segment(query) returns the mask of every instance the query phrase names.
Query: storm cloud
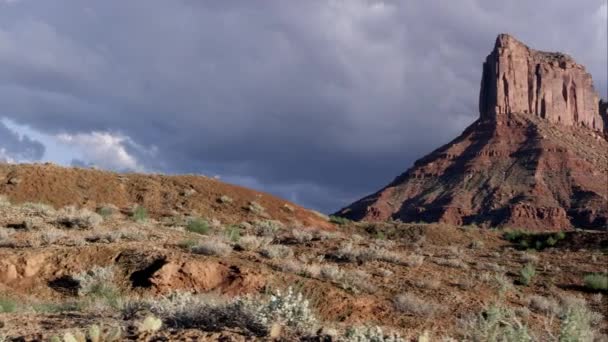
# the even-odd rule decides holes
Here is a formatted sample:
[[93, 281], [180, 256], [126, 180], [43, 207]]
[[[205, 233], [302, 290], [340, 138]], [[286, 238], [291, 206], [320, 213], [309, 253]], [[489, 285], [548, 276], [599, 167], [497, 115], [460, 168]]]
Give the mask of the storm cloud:
[[[131, 169], [178, 173], [202, 173], [270, 192], [326, 212], [331, 211], [387, 183], [417, 159], [452, 138], [477, 118], [477, 103], [482, 64], [498, 33], [509, 32], [536, 49], [567, 52], [592, 73], [598, 90], [606, 97], [607, 69], [607, 8], [605, 0], [558, 0], [550, 2], [485, 0], [437, 1], [312, 0], [216, 1], [107, 0], [103, 1], [60, 0], [54, 1], [0, 1], [0, 116], [57, 138], [61, 142], [91, 149], [90, 159], [77, 162], [115, 169]], [[0, 128], [0, 147], [14, 146], [15, 139]]]

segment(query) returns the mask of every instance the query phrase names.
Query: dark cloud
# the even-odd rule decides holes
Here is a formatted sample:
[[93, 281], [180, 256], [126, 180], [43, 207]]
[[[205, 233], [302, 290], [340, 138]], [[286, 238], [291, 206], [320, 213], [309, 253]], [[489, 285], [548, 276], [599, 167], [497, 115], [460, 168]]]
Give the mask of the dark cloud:
[[21, 136], [7, 127], [0, 121], [0, 161], [34, 161], [38, 160], [43, 156], [45, 148], [40, 142], [33, 140], [27, 136]]
[[565, 51], [590, 68], [599, 91], [606, 94], [606, 1], [552, 1], [551, 6], [535, 1], [384, 1], [364, 0], [342, 1], [170, 1], [150, 0], [86, 2], [71, 0], [48, 2], [24, 0], [0, 5], [0, 99], [5, 117], [49, 134], [81, 135], [96, 132], [112, 132], [129, 139], [115, 150], [130, 151], [144, 168], [169, 172], [202, 172], [275, 193], [328, 212], [386, 183], [423, 155], [453, 137], [476, 118], [481, 65], [499, 32], [509, 32], [537, 49]]

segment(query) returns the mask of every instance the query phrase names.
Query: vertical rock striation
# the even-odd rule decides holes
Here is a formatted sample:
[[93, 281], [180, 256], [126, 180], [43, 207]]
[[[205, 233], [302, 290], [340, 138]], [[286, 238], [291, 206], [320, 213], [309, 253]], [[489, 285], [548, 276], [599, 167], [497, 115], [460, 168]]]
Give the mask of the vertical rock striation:
[[481, 118], [493, 118], [499, 115], [514, 113], [532, 114], [552, 122], [568, 126], [584, 126], [600, 132], [605, 130], [605, 119], [600, 114], [598, 94], [594, 88], [591, 75], [585, 71], [584, 66], [577, 64], [569, 55], [533, 50], [510, 35], [500, 34], [497, 39], [494, 49], [484, 63], [479, 105]]

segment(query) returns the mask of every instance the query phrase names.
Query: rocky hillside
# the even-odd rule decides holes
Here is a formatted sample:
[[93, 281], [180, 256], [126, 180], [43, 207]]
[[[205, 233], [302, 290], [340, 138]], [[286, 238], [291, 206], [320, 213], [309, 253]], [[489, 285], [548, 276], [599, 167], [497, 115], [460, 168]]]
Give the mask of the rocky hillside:
[[20, 165], [0, 164], [0, 195], [5, 195], [14, 203], [34, 202], [47, 204], [59, 208], [70, 205], [94, 209], [111, 204], [127, 214], [137, 206], [141, 206], [153, 217], [157, 218], [173, 216], [179, 214], [194, 215], [229, 223], [265, 219], [271, 219], [303, 226], [330, 227], [326, 219], [319, 214], [268, 194], [225, 183], [215, 179], [202, 176], [190, 175], [175, 176], [136, 174], [120, 174], [90, 169], [60, 167], [52, 164]]
[[346, 207], [336, 214], [355, 220], [380, 221], [391, 219], [399, 219], [405, 222], [442, 222], [460, 225], [506, 226], [533, 229], [567, 229], [575, 227], [594, 229], [606, 229], [608, 217], [608, 144], [604, 131], [607, 120], [604, 106], [594, 89], [590, 75], [568, 55], [533, 50], [509, 35], [499, 35], [493, 50], [484, 64], [480, 101], [480, 118], [464, 131], [459, 137], [416, 162], [414, 166], [398, 177], [385, 188]]

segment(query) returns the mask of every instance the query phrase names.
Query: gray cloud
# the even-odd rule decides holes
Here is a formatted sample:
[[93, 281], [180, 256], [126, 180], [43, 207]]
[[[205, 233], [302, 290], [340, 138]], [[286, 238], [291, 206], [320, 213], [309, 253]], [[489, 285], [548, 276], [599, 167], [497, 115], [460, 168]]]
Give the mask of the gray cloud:
[[[25, 0], [4, 5], [0, 2], [0, 101], [4, 116], [48, 134], [86, 135], [92, 132], [115, 132], [141, 148], [128, 150], [144, 168], [169, 172], [203, 172], [281, 195], [328, 212], [388, 182], [421, 156], [455, 136], [477, 117], [477, 100], [482, 63], [498, 33], [508, 31], [535, 48], [565, 51], [589, 68], [601, 93], [606, 95], [606, 2], [602, 0], [540, 2], [519, 0], [510, 2], [481, 0], [417, 2], [360, 0], [346, 1], [168, 1], [152, 0], [83, 2], [76, 0], [48, 2]], [[136, 152], [140, 150], [155, 150], [154, 155]]]
[[0, 161], [9, 161], [13, 162], [24, 161], [34, 161], [38, 160], [43, 156], [45, 148], [40, 142], [34, 140], [27, 136], [21, 136], [7, 127], [0, 121]]

